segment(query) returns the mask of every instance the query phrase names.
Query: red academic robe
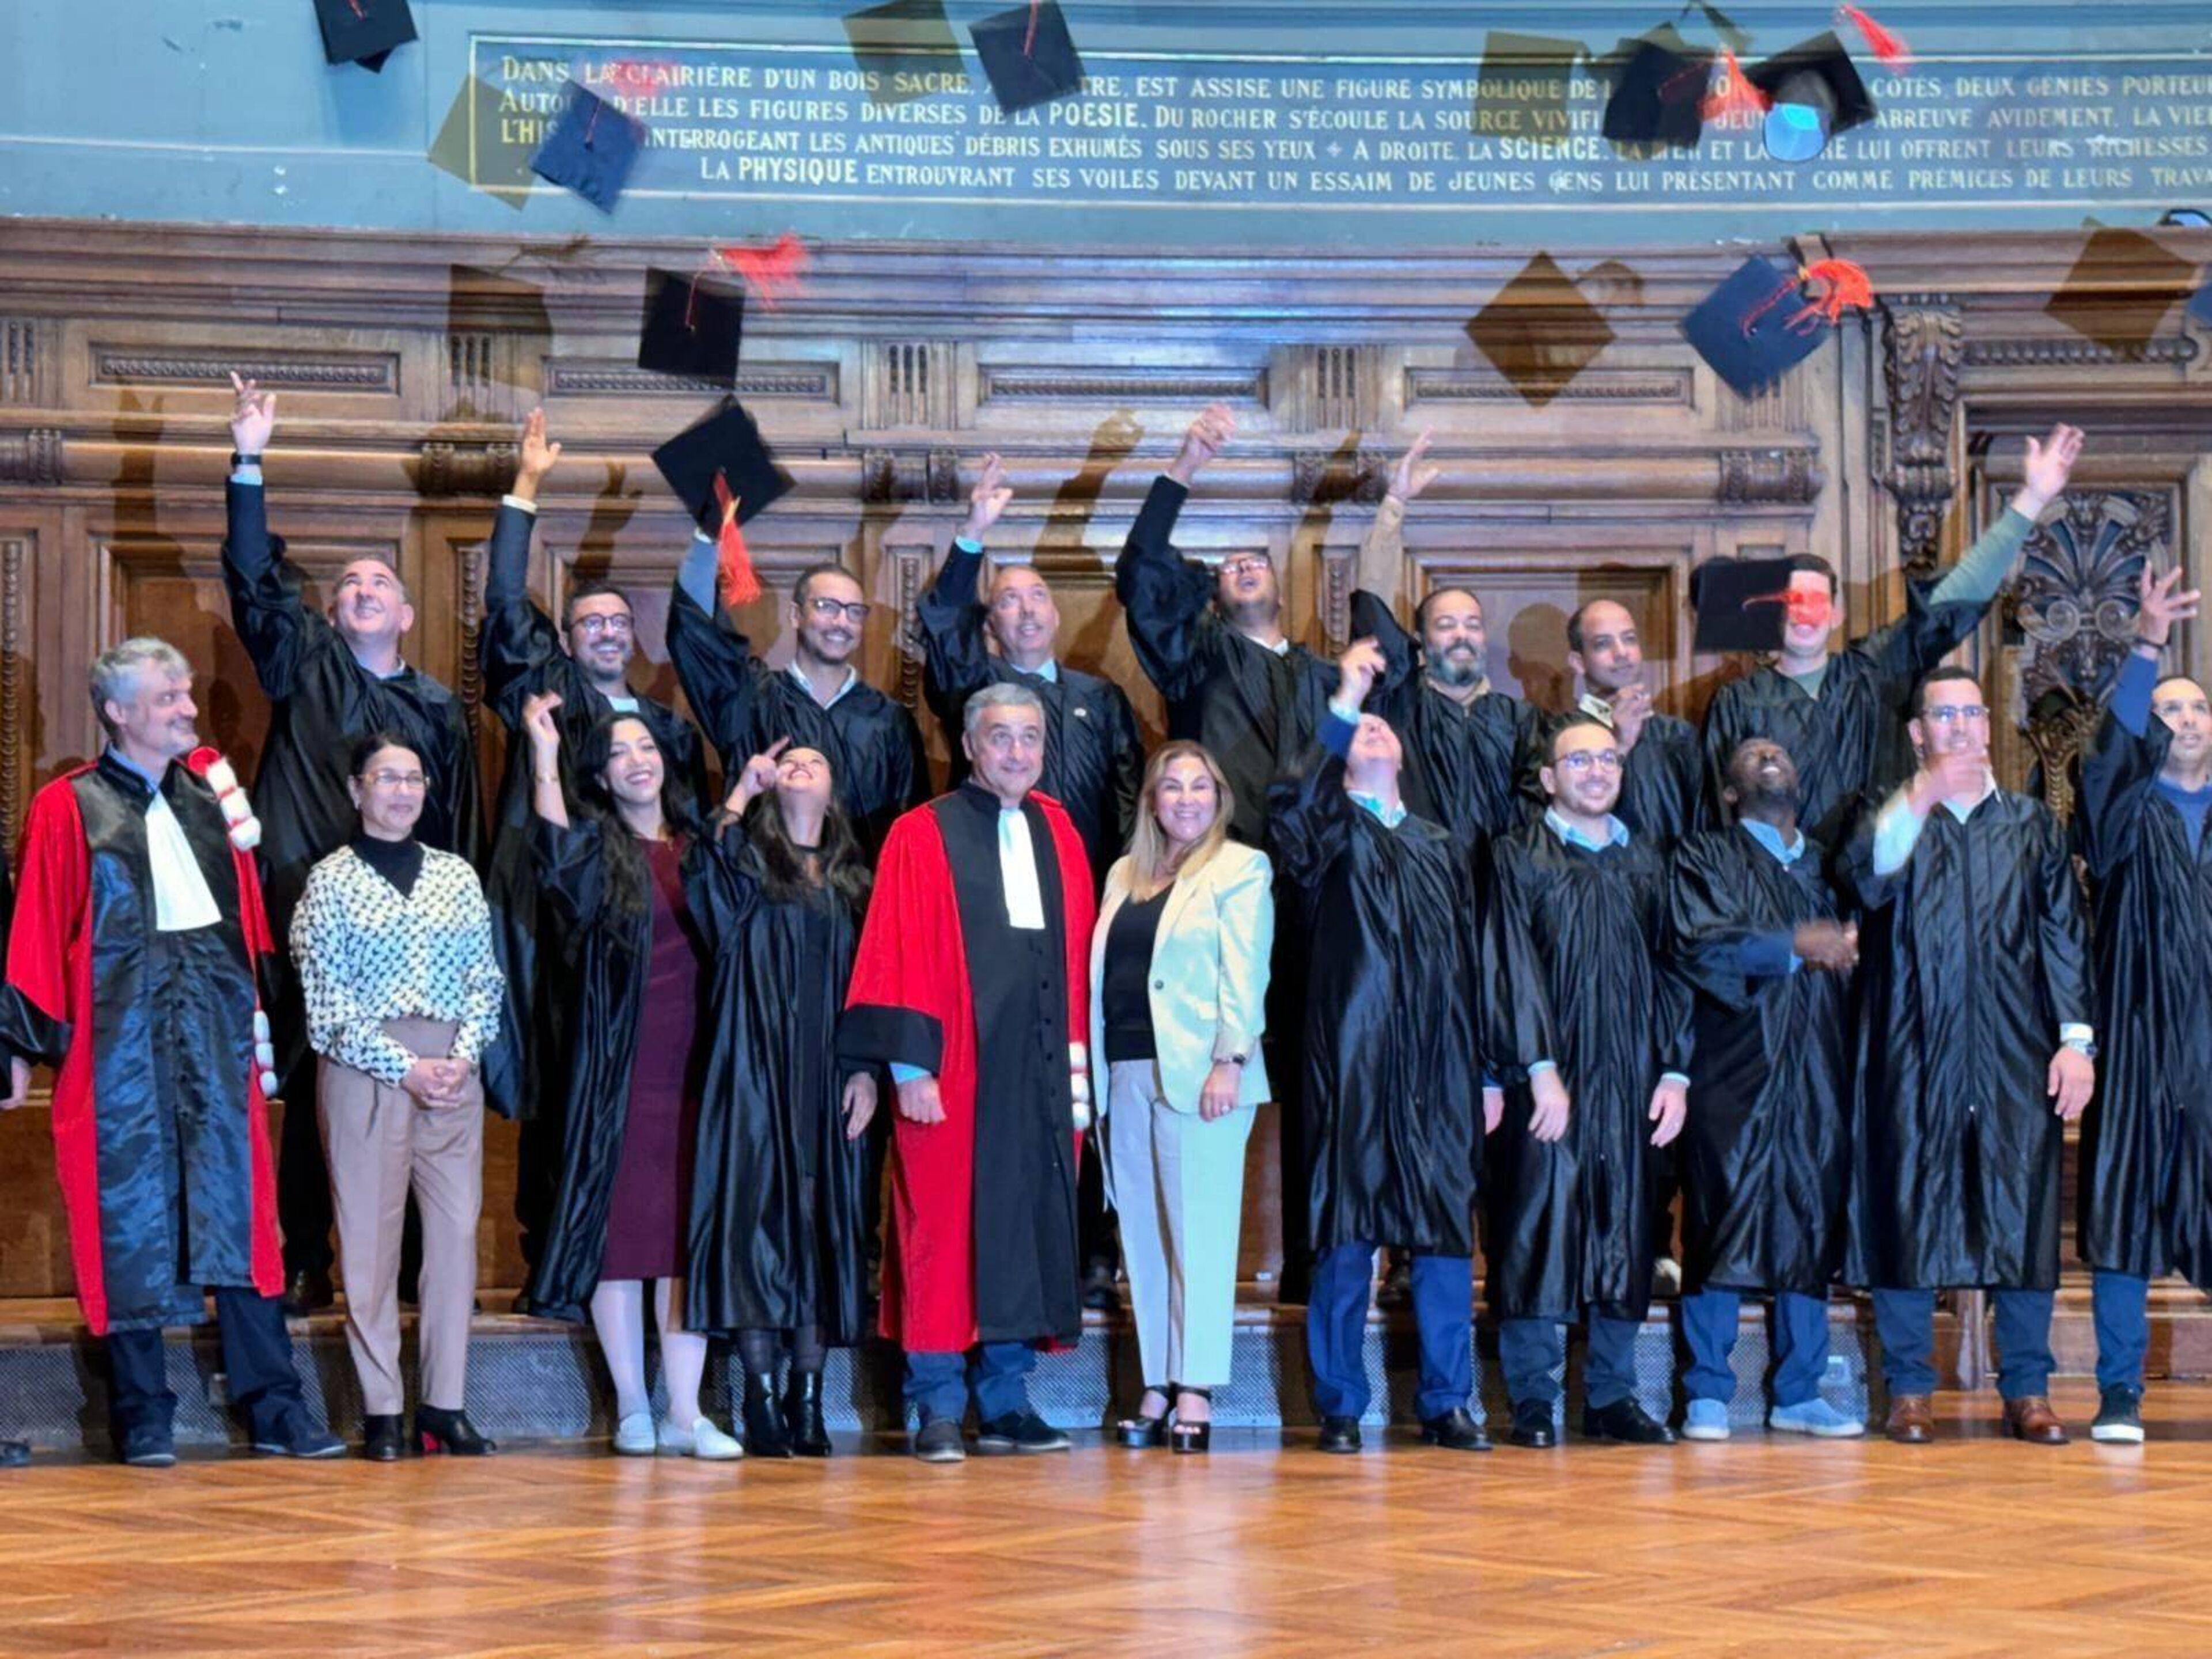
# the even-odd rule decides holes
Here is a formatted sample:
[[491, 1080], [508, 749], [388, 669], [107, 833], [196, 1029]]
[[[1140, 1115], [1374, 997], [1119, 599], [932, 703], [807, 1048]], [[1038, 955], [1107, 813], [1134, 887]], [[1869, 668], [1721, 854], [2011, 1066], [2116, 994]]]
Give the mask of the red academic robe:
[[[256, 1060], [256, 962], [272, 945], [252, 860], [233, 847], [215, 793], [182, 765], [172, 765], [163, 786], [215, 897], [222, 920], [191, 941], [204, 982], [192, 1000], [207, 1018], [173, 1030], [150, 991], [154, 897], [147, 848], [145, 782], [109, 757], [41, 788], [28, 810], [0, 1012], [0, 1044], [58, 1066], [51, 1116], [80, 1307], [94, 1334], [195, 1321], [203, 1316], [203, 1286], [250, 1284], [266, 1296], [282, 1292], [283, 1279], [261, 1066]], [[190, 1131], [179, 1134], [176, 1103], [164, 1090], [195, 1090]]]
[[[911, 1352], [962, 1352], [981, 1340], [1073, 1341], [1080, 1327], [1073, 1177], [1089, 1103], [1085, 1073], [1093, 889], [1082, 838], [1059, 803], [1034, 793], [1024, 802], [1048, 928], [1018, 935], [1007, 927], [996, 852], [997, 799], [972, 783], [900, 817], [883, 848], [849, 988], [838, 1045], [847, 1058], [915, 1065], [936, 1075], [945, 1121], [926, 1126], [894, 1115], [890, 1237], [882, 1274], [881, 1330]], [[978, 1031], [978, 1005], [1000, 1012]]]

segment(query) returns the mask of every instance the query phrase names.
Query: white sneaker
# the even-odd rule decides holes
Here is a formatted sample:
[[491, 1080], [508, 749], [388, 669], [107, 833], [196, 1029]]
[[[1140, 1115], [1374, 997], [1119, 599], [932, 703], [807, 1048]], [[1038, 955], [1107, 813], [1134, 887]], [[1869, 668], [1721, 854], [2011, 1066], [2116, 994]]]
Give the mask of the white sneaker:
[[711, 1419], [702, 1415], [689, 1430], [678, 1428], [671, 1419], [663, 1419], [656, 1427], [657, 1449], [661, 1455], [691, 1456], [701, 1461], [735, 1461], [744, 1456], [744, 1444], [720, 1429]]
[[619, 1420], [612, 1438], [612, 1449], [617, 1455], [634, 1456], [649, 1456], [654, 1455], [657, 1446], [653, 1415], [648, 1411], [628, 1414]]

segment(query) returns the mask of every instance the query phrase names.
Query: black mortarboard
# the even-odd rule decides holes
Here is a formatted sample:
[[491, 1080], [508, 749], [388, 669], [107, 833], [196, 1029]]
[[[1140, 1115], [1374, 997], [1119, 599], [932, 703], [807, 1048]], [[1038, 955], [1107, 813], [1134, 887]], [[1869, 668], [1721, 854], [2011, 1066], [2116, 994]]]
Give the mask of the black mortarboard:
[[1472, 130], [1475, 134], [1545, 142], [1561, 141], [1571, 136], [1567, 109], [1573, 66], [1583, 52], [1581, 41], [1496, 30], [1487, 34], [1475, 93]]
[[1010, 114], [1081, 90], [1085, 70], [1058, 0], [1034, 0], [986, 18], [971, 27], [972, 40], [1001, 109]]
[[639, 368], [665, 374], [693, 376], [727, 385], [733, 380], [739, 355], [744, 303], [742, 291], [677, 272], [654, 269], [647, 275], [646, 311], [637, 362]]
[[720, 473], [737, 507], [738, 522], [748, 522], [791, 489], [791, 480], [781, 471], [750, 414], [732, 398], [713, 415], [665, 441], [652, 453], [654, 464], [707, 534], [714, 535], [721, 521], [722, 507], [714, 480]]
[[611, 211], [646, 140], [645, 125], [577, 82], [571, 82], [565, 103], [532, 160], [532, 170], [550, 182], [568, 188], [604, 211]]
[[1685, 319], [1682, 326], [1687, 340], [1719, 377], [1740, 394], [1748, 397], [1773, 383], [1819, 348], [1830, 331], [1826, 319], [1806, 315], [1810, 306], [1793, 266], [1754, 256], [1717, 287]]
[[[2061, 287], [2045, 305], [2047, 313], [2072, 330], [2121, 355], [2139, 354], [2150, 343], [2177, 300], [2191, 294], [2197, 277], [2197, 265], [2168, 251], [2153, 237], [2134, 229], [2107, 228], [2094, 231]], [[2200, 295], [2191, 300], [2191, 315], [2204, 319]]]
[[1548, 254], [1538, 253], [1465, 327], [1474, 346], [1532, 406], [1548, 404], [1615, 337], [1603, 317]]
[[1786, 596], [1793, 567], [1789, 560], [1743, 560], [1722, 557], [1710, 560], [1693, 572], [1692, 588], [1696, 617], [1693, 647], [1698, 653], [1779, 651], [1787, 613]]
[[1808, 161], [1820, 154], [1832, 137], [1874, 119], [1877, 106], [1838, 37], [1832, 31], [1789, 48], [1746, 71], [1745, 78], [1771, 101], [1764, 125], [1765, 148], [1773, 158], [1788, 163]]
[[408, 0], [314, 0], [327, 63], [335, 65], [355, 62], [374, 72], [380, 72], [389, 52], [395, 47], [418, 39]]
[[532, 145], [502, 139], [501, 93], [488, 81], [472, 76], [465, 80], [429, 150], [428, 160], [441, 170], [520, 211], [536, 180], [531, 167]]
[[1752, 36], [1724, 12], [1708, 0], [1688, 0], [1677, 17], [1686, 17], [1693, 9], [1699, 12], [1717, 37], [1730, 52], [1740, 54], [1749, 51]]
[[957, 38], [944, 9], [943, 0], [890, 0], [843, 16], [842, 21], [856, 64], [868, 78], [867, 93], [872, 102], [880, 105], [901, 105], [947, 88], [933, 84], [928, 77], [946, 76], [964, 85], [967, 76]]
[[1644, 37], [1622, 40], [1606, 64], [1612, 88], [1604, 112], [1601, 134], [1614, 143], [1638, 148], [1696, 149], [1703, 132], [1703, 105], [1710, 87], [1713, 56], [1692, 48], [1670, 25], [1663, 25]]

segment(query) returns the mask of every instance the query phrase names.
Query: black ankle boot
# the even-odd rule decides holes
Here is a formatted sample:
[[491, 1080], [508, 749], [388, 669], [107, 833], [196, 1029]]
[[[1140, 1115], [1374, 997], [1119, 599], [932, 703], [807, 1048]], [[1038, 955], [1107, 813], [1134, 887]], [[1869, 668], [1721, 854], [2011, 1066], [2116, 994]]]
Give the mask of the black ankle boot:
[[386, 1462], [399, 1461], [404, 1455], [405, 1443], [404, 1419], [399, 1415], [365, 1414], [362, 1419], [362, 1454], [367, 1460]]
[[496, 1452], [496, 1442], [482, 1436], [462, 1409], [449, 1410], [422, 1405], [416, 1408], [415, 1421], [416, 1437], [424, 1454], [441, 1453], [460, 1456], [483, 1456]]
[[793, 1370], [783, 1404], [783, 1415], [792, 1451], [800, 1457], [827, 1458], [833, 1449], [824, 1423], [823, 1407], [823, 1378], [821, 1373]]
[[749, 1458], [789, 1458], [794, 1454], [777, 1401], [775, 1379], [773, 1371], [748, 1373], [744, 1383], [743, 1407], [746, 1454]]

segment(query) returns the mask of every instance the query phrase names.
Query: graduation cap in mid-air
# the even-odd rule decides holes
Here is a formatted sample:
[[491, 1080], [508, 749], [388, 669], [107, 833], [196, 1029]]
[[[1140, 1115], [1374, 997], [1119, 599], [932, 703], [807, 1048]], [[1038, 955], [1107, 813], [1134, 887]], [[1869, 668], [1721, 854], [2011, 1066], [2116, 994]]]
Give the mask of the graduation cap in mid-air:
[[605, 212], [611, 211], [647, 139], [645, 125], [578, 82], [572, 82], [564, 104], [530, 162], [536, 174], [572, 191]]
[[647, 272], [645, 315], [637, 360], [638, 368], [665, 374], [690, 376], [728, 385], [734, 378], [740, 350], [744, 305], [744, 293], [727, 285], [711, 283], [696, 276], [657, 269]]
[[1001, 110], [1008, 115], [1082, 90], [1085, 70], [1058, 0], [1031, 0], [977, 21], [971, 28], [971, 39]]
[[1711, 76], [1713, 55], [1691, 46], [1671, 25], [1663, 25], [1644, 36], [1621, 40], [1601, 67], [1608, 75], [1611, 89], [1603, 113], [1601, 135], [1613, 143], [1640, 151], [1669, 149], [1695, 149], [1703, 136], [1703, 108]]
[[965, 83], [966, 71], [955, 33], [940, 0], [890, 0], [844, 15], [842, 20], [856, 65], [866, 76], [870, 101], [878, 105], [898, 105], [929, 95], [951, 79]]
[[[1749, 560], [1723, 557], [1709, 560], [1692, 573], [1691, 598], [1697, 618], [1692, 648], [1700, 653], [1779, 651], [1784, 641], [1784, 628], [1794, 608], [1801, 608], [1809, 621], [1809, 600], [1793, 600], [1790, 584], [1794, 568], [1789, 559]], [[1820, 617], [1827, 614], [1824, 598]]]
[[1538, 253], [1464, 328], [1472, 343], [1532, 406], [1543, 407], [1558, 396], [1615, 337], [1602, 313], [1547, 253]]
[[1741, 395], [1749, 397], [1774, 383], [1823, 343], [1845, 309], [1867, 309], [1874, 303], [1870, 283], [1863, 269], [1845, 260], [1825, 259], [1802, 268], [1757, 255], [1744, 263], [1689, 313], [1682, 325], [1686, 339], [1720, 378]]
[[334, 66], [355, 62], [373, 72], [380, 72], [392, 49], [418, 39], [408, 0], [314, 0], [327, 63]]
[[1475, 89], [1472, 131], [1480, 135], [1505, 137], [1542, 143], [1563, 141], [1571, 136], [1567, 111], [1574, 65], [1585, 51], [1579, 40], [1492, 29], [1486, 37]]
[[2122, 356], [2140, 355], [2150, 343], [2177, 301], [2190, 295], [2189, 314], [2201, 321], [2212, 320], [2212, 305], [2197, 289], [2197, 267], [2140, 230], [2109, 227], [2094, 229], [2058, 290], [2046, 301], [2045, 313], [2078, 333]]
[[519, 211], [534, 185], [531, 145], [503, 139], [501, 111], [503, 95], [492, 83], [478, 76], [465, 77], [427, 155], [433, 166]]
[[1853, 61], [1832, 30], [1791, 47], [1765, 60], [1747, 72], [1746, 80], [1769, 100], [1764, 121], [1765, 144], [1770, 156], [1790, 164], [1809, 161], [1820, 155], [1835, 136], [1875, 118], [1876, 106]]
[[732, 398], [709, 417], [671, 438], [653, 452], [653, 459], [672, 489], [690, 509], [702, 532], [716, 538], [719, 553], [722, 603], [740, 606], [758, 598], [762, 590], [744, 543], [741, 527], [793, 488], [791, 480], [782, 472], [750, 414]]

